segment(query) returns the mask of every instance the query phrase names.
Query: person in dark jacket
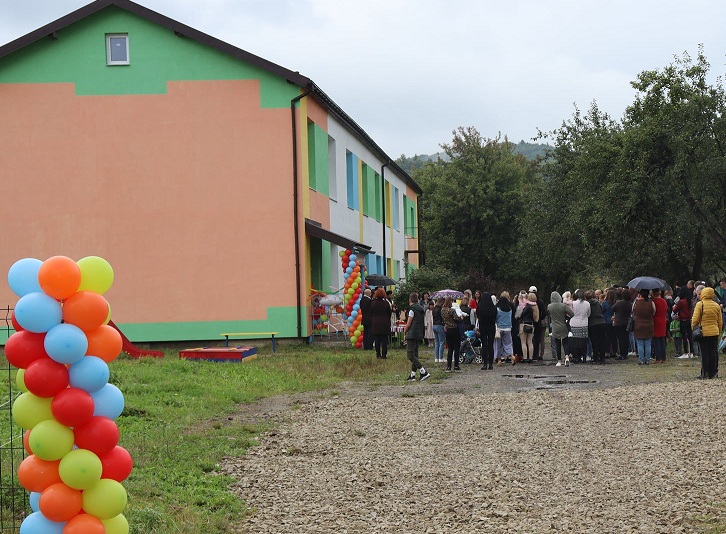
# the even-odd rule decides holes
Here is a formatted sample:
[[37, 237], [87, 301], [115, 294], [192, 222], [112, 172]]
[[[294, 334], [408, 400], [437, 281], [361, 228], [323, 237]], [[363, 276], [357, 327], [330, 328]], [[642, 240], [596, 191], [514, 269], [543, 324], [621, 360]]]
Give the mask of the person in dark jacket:
[[476, 310], [479, 333], [482, 345], [482, 360], [484, 364], [482, 370], [493, 367], [495, 334], [496, 332], [497, 308], [490, 293], [486, 292], [482, 292], [481, 299]]
[[374, 298], [369, 305], [370, 325], [364, 329], [364, 340], [370, 336], [376, 351], [376, 357], [384, 359], [387, 358], [388, 342], [391, 332], [391, 306], [386, 297], [385, 289], [377, 288], [374, 294]]
[[588, 333], [592, 347], [592, 363], [605, 363], [606, 342], [605, 335], [605, 321], [602, 308], [600, 301], [595, 295], [593, 291], [587, 290], [585, 296], [586, 300], [589, 302], [591, 309], [588, 319]]
[[629, 348], [629, 333], [627, 330], [627, 325], [632, 312], [631, 296], [630, 291], [626, 290], [620, 292], [620, 299], [616, 301], [613, 307], [613, 315], [612, 319], [614, 334], [617, 341], [617, 351], [618, 355], [616, 359], [621, 360], [627, 359]]
[[363, 350], [373, 350], [373, 336], [369, 334], [368, 329], [369, 331], [371, 325], [370, 308], [372, 302], [371, 293], [372, 293], [370, 289], [366, 288], [363, 293], [359, 306], [362, 317], [361, 323], [363, 327]]
[[446, 343], [446, 336], [444, 322], [441, 314], [441, 310], [444, 304], [445, 299], [441, 297], [437, 299], [433, 312], [433, 326], [435, 341], [434, 353], [435, 355], [435, 363], [442, 363], [445, 361], [443, 353]]
[[419, 346], [424, 338], [424, 319], [425, 311], [419, 302], [419, 297], [417, 292], [412, 292], [409, 297], [409, 309], [407, 313], [407, 322], [404, 328], [407, 350], [407, 356], [411, 363], [411, 371], [406, 381], [416, 381], [416, 371], [419, 371], [419, 380], [422, 381], [429, 379], [430, 375], [420, 363], [418, 356]]
[[648, 365], [651, 359], [652, 345], [652, 340], [654, 333], [654, 317], [656, 308], [649, 296], [650, 291], [647, 289], [641, 289], [633, 307], [634, 329], [633, 331], [636, 342], [637, 351], [639, 359], [639, 365]]

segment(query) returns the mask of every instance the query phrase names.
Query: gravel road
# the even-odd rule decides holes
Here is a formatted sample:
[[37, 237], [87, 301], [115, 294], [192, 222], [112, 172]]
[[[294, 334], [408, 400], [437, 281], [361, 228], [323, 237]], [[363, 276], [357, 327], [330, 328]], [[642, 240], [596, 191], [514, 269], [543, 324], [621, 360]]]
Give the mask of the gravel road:
[[722, 380], [696, 381], [699, 363], [674, 360], [663, 366], [638, 367], [633, 361], [568, 367], [534, 364], [480, 371], [477, 364], [444, 379], [439, 370], [429, 382], [377, 387], [345, 384], [333, 392], [267, 400], [246, 416], [265, 415], [276, 419], [276, 430], [261, 436], [258, 445], [240, 457], [226, 459], [221, 469], [239, 481], [233, 489], [253, 510], [236, 532], [263, 533], [310, 533], [639, 532], [669, 533], [705, 531], [711, 525], [726, 526], [726, 469], [722, 428], [725, 412]]

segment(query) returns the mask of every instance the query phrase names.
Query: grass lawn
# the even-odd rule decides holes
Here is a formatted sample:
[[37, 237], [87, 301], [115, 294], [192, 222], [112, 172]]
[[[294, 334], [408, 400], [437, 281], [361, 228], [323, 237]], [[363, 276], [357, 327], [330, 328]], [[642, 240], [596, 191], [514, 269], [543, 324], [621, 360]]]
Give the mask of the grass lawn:
[[[408, 371], [405, 351], [392, 351], [388, 360], [377, 360], [374, 354], [341, 346], [321, 344], [307, 345], [282, 343], [274, 355], [262, 348], [257, 359], [248, 363], [220, 363], [179, 360], [177, 350], [166, 350], [164, 358], [130, 359], [123, 355], [110, 364], [111, 374], [110, 382], [118, 386], [125, 395], [125, 410], [117, 420], [121, 434], [120, 445], [129, 450], [134, 460], [134, 470], [124, 484], [128, 492], [128, 505], [124, 513], [129, 521], [132, 533], [224, 533], [245, 513], [244, 504], [228, 490], [233, 480], [217, 473], [217, 463], [225, 456], [240, 455], [255, 442], [254, 437], [265, 428], [254, 425], [228, 424], [227, 417], [235, 412], [240, 405], [278, 394], [322, 390], [342, 381], [367, 381], [387, 383], [400, 379]], [[15, 389], [13, 372], [0, 374], [0, 403], [8, 401], [8, 388]], [[14, 473], [6, 453], [0, 463], [1, 487], [9, 486]], [[0, 413], [0, 441], [5, 445], [10, 439], [7, 406]], [[20, 451], [15, 452], [14, 470], [21, 460]], [[8, 509], [4, 509], [2, 519], [6, 529]], [[8, 366], [3, 357], [0, 368]], [[16, 438], [12, 445], [21, 447]]]

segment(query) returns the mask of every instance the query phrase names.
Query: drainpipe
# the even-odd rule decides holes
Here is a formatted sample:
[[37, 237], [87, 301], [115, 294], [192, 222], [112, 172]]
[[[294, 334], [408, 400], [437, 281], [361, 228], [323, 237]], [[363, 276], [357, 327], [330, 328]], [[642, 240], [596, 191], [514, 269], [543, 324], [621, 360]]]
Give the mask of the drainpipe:
[[293, 160], [293, 199], [295, 255], [296, 282], [297, 298], [297, 337], [302, 338], [302, 319], [301, 308], [302, 304], [301, 295], [301, 277], [300, 254], [299, 225], [298, 190], [298, 173], [297, 158], [298, 154], [297, 143], [297, 124], [295, 111], [297, 102], [308, 95], [312, 92], [312, 88], [308, 87], [305, 91], [291, 100], [292, 134]]
[[385, 178], [385, 167], [389, 165], [390, 161], [381, 165], [382, 197], [382, 240], [383, 274], [387, 275], [386, 245], [386, 210], [385, 201], [386, 197]]

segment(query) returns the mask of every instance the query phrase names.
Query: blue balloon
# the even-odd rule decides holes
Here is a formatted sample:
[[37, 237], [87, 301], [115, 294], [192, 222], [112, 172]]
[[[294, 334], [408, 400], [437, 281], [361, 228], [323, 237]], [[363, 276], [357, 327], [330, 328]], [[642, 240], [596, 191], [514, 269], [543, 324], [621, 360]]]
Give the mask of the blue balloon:
[[31, 508], [34, 512], [38, 512], [39, 510], [39, 501], [41, 494], [40, 492], [31, 492], [29, 496], [29, 503]]
[[95, 405], [93, 415], [106, 417], [113, 420], [119, 417], [123, 410], [125, 402], [123, 395], [119, 388], [112, 384], [106, 384], [103, 388], [98, 391], [91, 394]]
[[359, 312], [357, 310], [353, 310], [351, 314], [351, 318], [352, 317], [354, 318], [358, 316]]
[[353, 310], [358, 311], [360, 309], [360, 305], [359, 304], [355, 304], [353, 307]]
[[12, 291], [17, 295], [21, 297], [33, 292], [41, 292], [42, 290], [38, 281], [38, 273], [43, 261], [33, 258], [25, 258], [15, 262], [8, 271], [8, 283]]
[[62, 534], [63, 529], [67, 522], [57, 522], [51, 521], [44, 516], [39, 511], [31, 514], [27, 517], [23, 521], [20, 527], [19, 534]]
[[20, 298], [16, 304], [14, 313], [17, 321], [22, 328], [31, 332], [38, 333], [43, 333], [60, 324], [62, 319], [62, 309], [60, 303], [51, 297], [42, 292], [31, 292]]
[[358, 257], [354, 254], [351, 254], [349, 257], [349, 261], [352, 263], [354, 263], [357, 258]]
[[105, 386], [108, 382], [110, 374], [109, 368], [106, 362], [100, 358], [89, 355], [70, 365], [69, 370], [70, 386], [81, 389], [89, 393], [96, 392]]
[[44, 347], [49, 357], [59, 363], [66, 364], [73, 364], [81, 360], [84, 356], [88, 348], [88, 341], [84, 332], [79, 328], [71, 324], [63, 323], [51, 328], [46, 335], [44, 341]]

